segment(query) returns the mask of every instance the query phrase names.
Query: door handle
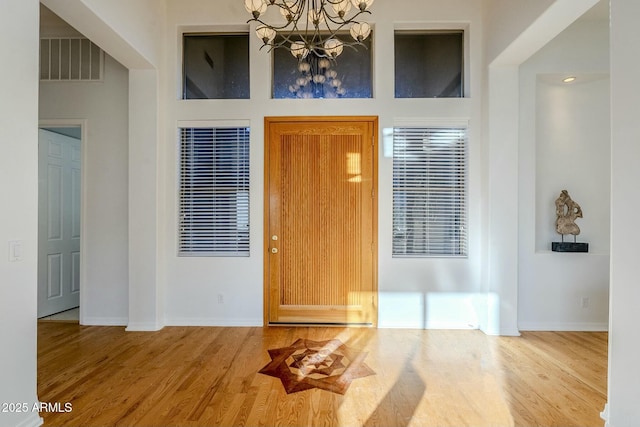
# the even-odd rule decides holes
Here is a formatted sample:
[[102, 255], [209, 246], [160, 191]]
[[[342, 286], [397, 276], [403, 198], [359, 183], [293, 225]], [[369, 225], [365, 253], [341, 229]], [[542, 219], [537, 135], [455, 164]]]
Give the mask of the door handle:
[[271, 252], [274, 254], [278, 253], [278, 249], [277, 248], [273, 248], [272, 247]]

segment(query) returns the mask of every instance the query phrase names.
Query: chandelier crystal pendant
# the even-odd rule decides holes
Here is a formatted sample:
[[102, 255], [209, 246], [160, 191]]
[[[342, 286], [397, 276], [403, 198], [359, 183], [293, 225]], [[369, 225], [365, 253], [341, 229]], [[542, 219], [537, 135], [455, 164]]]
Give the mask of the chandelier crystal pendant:
[[[365, 14], [371, 14], [369, 9], [375, 0], [244, 0], [245, 8], [253, 16], [248, 22], [257, 22], [256, 35], [263, 42], [263, 47], [268, 46], [270, 50], [277, 48], [287, 48], [295, 58], [301, 60], [311, 53], [318, 57], [324, 57], [334, 59], [340, 55], [345, 47], [361, 46], [363, 41], [368, 38], [371, 32], [371, 26], [366, 22], [361, 20]], [[270, 24], [264, 21], [263, 16], [270, 9], [278, 9], [282, 18], [279, 23]], [[353, 40], [347, 41], [339, 38], [338, 34], [348, 30]]]

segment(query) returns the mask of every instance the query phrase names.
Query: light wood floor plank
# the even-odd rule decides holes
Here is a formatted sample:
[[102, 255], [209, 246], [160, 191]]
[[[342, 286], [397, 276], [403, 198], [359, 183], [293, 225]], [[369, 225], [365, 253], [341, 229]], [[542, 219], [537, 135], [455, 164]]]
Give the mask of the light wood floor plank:
[[[74, 411], [67, 413], [42, 413], [46, 426], [369, 426], [391, 427], [396, 426], [603, 426], [599, 414], [606, 402], [607, 334], [579, 332], [526, 332], [520, 337], [489, 337], [479, 331], [405, 330], [293, 327], [269, 328], [241, 328], [169, 327], [157, 332], [127, 332], [117, 327], [83, 327], [69, 323], [41, 322], [39, 326], [38, 357], [38, 391], [41, 402], [71, 402]], [[350, 348], [368, 353], [364, 361], [376, 374], [354, 379], [344, 396], [315, 388], [287, 395], [280, 379], [257, 372], [271, 361], [267, 350], [288, 347], [299, 338], [317, 341], [339, 339]]]

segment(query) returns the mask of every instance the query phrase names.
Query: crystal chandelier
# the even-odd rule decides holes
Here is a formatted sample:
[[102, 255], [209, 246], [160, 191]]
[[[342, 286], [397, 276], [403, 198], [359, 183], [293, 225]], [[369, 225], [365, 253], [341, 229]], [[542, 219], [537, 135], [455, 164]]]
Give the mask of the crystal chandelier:
[[[263, 47], [267, 46], [271, 49], [284, 47], [288, 49], [294, 57], [301, 61], [311, 53], [318, 57], [336, 59], [342, 52], [344, 47], [360, 45], [371, 34], [371, 28], [368, 23], [360, 20], [363, 14], [370, 14], [369, 9], [374, 0], [245, 0], [245, 8], [253, 16], [248, 22], [257, 21], [256, 35], [263, 43]], [[279, 24], [269, 24], [261, 18], [271, 7], [278, 9], [284, 20]], [[347, 30], [351, 33], [353, 40], [348, 42], [337, 37], [338, 33]], [[355, 10], [350, 16], [352, 5]]]

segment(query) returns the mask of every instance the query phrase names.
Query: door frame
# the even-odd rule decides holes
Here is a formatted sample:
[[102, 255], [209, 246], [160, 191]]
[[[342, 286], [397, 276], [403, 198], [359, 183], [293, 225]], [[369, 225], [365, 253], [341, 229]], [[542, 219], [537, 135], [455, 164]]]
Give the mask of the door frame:
[[[270, 123], [276, 123], [325, 122], [370, 122], [373, 126], [372, 138], [373, 148], [373, 172], [372, 181], [374, 196], [372, 212], [372, 222], [373, 226], [372, 233], [373, 238], [372, 275], [372, 291], [374, 298], [373, 319], [371, 327], [377, 327], [378, 319], [378, 202], [378, 169], [379, 147], [379, 121], [378, 116], [265, 116], [264, 121], [264, 187], [263, 191], [264, 201], [263, 246], [263, 326], [287, 326], [276, 324], [270, 324], [269, 315], [270, 310], [269, 305], [270, 292], [269, 259], [271, 243], [269, 234], [270, 220], [270, 199], [269, 195], [270, 173], [270, 158], [269, 154], [270, 132]], [[353, 327], [362, 325], [339, 325]]]
[[88, 119], [42, 119], [38, 121], [38, 129], [49, 128], [80, 127], [81, 135], [81, 192], [80, 215], [80, 267], [79, 314], [79, 323], [81, 326], [84, 322], [84, 310], [86, 295], [84, 291], [84, 286], [86, 283], [86, 258], [85, 253], [87, 232], [86, 231], [86, 219], [87, 209], [86, 192], [87, 170], [86, 166], [87, 162], [88, 132]]

